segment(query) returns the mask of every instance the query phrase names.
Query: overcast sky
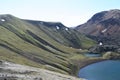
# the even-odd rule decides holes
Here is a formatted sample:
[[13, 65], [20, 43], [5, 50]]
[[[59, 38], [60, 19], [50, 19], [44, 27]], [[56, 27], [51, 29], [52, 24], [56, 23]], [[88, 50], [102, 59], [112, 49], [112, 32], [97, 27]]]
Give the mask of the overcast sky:
[[84, 23], [96, 13], [101, 11], [113, 9], [120, 9], [120, 0], [0, 0], [0, 14], [11, 14], [17, 17], [24, 19], [29, 19], [45, 21], [50, 21], [61, 22], [65, 25], [69, 27], [73, 27], [78, 25]]

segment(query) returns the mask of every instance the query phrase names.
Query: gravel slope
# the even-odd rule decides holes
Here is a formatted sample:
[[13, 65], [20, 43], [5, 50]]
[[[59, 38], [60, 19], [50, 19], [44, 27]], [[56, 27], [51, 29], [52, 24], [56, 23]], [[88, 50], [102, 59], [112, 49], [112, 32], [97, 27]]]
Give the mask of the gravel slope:
[[1, 79], [6, 80], [6, 79], [9, 80], [85, 80], [83, 79], [77, 78], [70, 76], [54, 72], [42, 69], [31, 67], [17, 64], [10, 62], [4, 61], [0, 61], [0, 80], [3, 80]]

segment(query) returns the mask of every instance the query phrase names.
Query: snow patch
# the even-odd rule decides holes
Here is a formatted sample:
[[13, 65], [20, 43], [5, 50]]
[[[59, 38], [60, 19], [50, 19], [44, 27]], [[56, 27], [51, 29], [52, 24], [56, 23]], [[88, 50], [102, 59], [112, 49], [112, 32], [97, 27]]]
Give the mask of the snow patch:
[[105, 29], [101, 31], [103, 33], [107, 31], [107, 29]]
[[6, 21], [4, 20], [6, 19], [1, 19], [2, 22]]
[[58, 29], [60, 29], [60, 27], [58, 26], [55, 27]]
[[104, 43], [100, 42], [99, 45], [102, 46], [103, 44]]
[[65, 28], [66, 31], [68, 31], [68, 28]]
[[78, 49], [81, 50], [83, 49]]

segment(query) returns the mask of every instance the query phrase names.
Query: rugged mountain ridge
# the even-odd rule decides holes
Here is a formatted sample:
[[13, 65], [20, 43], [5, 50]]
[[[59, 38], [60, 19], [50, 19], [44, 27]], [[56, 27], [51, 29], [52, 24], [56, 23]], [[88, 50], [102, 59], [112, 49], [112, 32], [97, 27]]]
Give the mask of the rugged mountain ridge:
[[96, 40], [99, 41], [104, 42], [102, 43], [112, 45], [116, 45], [120, 46], [120, 38], [119, 34], [120, 30], [120, 10], [118, 9], [112, 9], [114, 10], [104, 11], [100, 12], [96, 14], [84, 24], [77, 26], [76, 29], [77, 30], [82, 33], [90, 37], [91, 38]]
[[74, 65], [71, 61], [71, 59], [78, 59], [73, 57], [75, 57], [75, 56], [84, 58], [83, 55], [79, 54], [82, 52], [81, 49], [86, 49], [94, 45], [95, 43], [96, 42], [86, 37], [75, 30], [66, 27], [60, 23], [43, 22], [39, 21], [26, 20], [20, 19], [11, 15], [7, 15], [0, 15], [0, 60], [4, 60], [9, 61], [20, 64], [28, 65], [31, 66], [38, 67], [54, 71], [60, 72], [66, 74], [72, 74], [76, 72], [71, 71], [74, 69]]

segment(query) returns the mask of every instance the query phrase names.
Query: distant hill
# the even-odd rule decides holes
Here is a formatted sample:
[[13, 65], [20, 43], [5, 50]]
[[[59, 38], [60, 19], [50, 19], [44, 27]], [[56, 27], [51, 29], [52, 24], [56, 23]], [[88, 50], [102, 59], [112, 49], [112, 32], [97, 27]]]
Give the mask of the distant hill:
[[114, 10], [104, 11], [100, 12], [96, 14], [84, 24], [77, 26], [76, 29], [77, 30], [82, 33], [93, 39], [97, 40], [99, 43], [99, 41], [105, 43], [103, 44], [116, 45], [120, 46], [120, 34], [119, 36], [120, 30], [120, 10], [116, 9], [112, 9]]
[[[71, 64], [70, 59], [75, 56], [79, 54], [78, 53], [81, 53], [80, 49], [87, 49], [95, 44], [95, 41], [92, 40], [81, 34], [77, 31], [73, 29], [66, 27], [61, 23], [57, 22], [48, 22], [40, 21], [26, 20], [20, 19], [11, 15], [5, 14], [7, 15], [0, 15], [0, 60], [4, 60], [13, 62], [15, 63], [27, 65], [37, 67], [44, 68], [49, 70], [56, 71], [63, 73], [68, 74], [72, 73], [71, 68]], [[81, 56], [80, 54], [78, 55]]]

